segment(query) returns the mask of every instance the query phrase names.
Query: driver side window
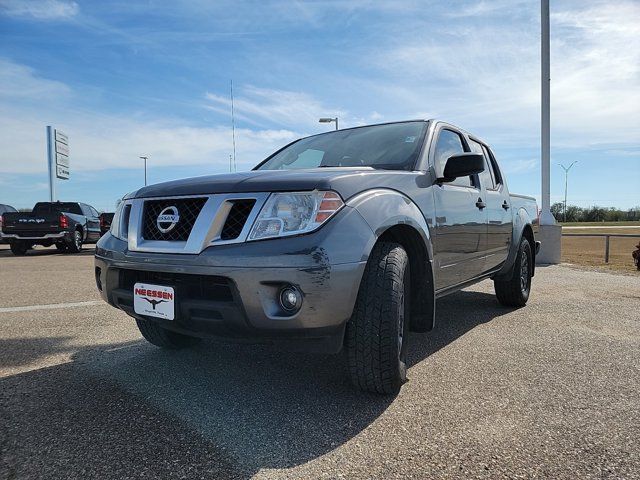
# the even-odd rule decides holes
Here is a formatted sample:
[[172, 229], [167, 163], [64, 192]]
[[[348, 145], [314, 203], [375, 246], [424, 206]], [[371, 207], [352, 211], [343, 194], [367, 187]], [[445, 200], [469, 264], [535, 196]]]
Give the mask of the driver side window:
[[[444, 129], [440, 131], [435, 148], [435, 164], [439, 172], [444, 172], [445, 163], [450, 156], [460, 153], [464, 153], [464, 148], [460, 135], [450, 130]], [[469, 187], [473, 186], [470, 175], [466, 177], [459, 177], [447, 184]]]

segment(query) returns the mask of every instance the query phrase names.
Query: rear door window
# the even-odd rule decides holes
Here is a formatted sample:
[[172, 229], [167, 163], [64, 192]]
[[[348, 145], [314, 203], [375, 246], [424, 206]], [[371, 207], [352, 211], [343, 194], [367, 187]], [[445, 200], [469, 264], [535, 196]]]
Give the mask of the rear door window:
[[492, 168], [492, 171], [496, 187], [504, 183], [502, 179], [501, 173], [494, 155], [490, 148], [483, 144], [483, 150], [484, 148], [485, 155], [489, 162]]
[[486, 152], [484, 146], [478, 142], [470, 138], [469, 143], [472, 152], [481, 154], [484, 158], [484, 171], [479, 174], [479, 178], [482, 185], [487, 189], [493, 189], [496, 187], [493, 170], [491, 166], [490, 158]]

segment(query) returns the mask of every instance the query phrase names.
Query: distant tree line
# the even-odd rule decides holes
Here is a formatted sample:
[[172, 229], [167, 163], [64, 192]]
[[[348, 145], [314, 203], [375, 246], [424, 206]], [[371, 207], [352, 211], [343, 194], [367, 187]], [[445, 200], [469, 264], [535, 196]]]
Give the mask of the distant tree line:
[[633, 207], [627, 210], [623, 210], [612, 207], [608, 208], [596, 206], [584, 208], [573, 205], [567, 205], [566, 212], [566, 221], [564, 214], [564, 206], [563, 202], [556, 202], [551, 207], [551, 211], [557, 221], [578, 222], [602, 222], [631, 221], [640, 221], [640, 206]]

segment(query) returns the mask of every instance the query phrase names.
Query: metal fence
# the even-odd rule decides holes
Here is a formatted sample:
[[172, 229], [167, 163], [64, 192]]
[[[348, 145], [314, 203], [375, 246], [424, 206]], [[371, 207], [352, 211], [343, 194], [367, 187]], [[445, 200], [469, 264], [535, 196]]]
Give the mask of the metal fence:
[[600, 233], [562, 233], [562, 236], [583, 237], [605, 237], [605, 252], [604, 257], [605, 263], [609, 263], [610, 237], [631, 237], [640, 238], [640, 234], [636, 234]]

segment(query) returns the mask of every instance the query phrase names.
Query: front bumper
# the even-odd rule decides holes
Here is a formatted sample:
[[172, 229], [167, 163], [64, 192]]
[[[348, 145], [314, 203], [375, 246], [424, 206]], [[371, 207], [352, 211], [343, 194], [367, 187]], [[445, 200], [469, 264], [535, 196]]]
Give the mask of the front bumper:
[[[342, 346], [346, 322], [351, 316], [366, 263], [365, 246], [374, 234], [358, 213], [344, 212], [344, 216], [351, 216], [347, 242], [345, 235], [325, 229], [310, 235], [289, 238], [211, 247], [196, 255], [137, 252], [127, 251], [127, 244], [108, 233], [100, 240], [96, 248], [95, 265], [96, 283], [104, 300], [134, 317], [160, 322], [164, 327], [179, 332], [202, 337], [213, 336], [249, 340], [267, 340], [307, 351], [338, 352]], [[175, 289], [175, 319], [171, 321], [141, 316], [135, 313], [133, 306], [133, 285], [137, 282], [169, 286]], [[281, 288], [292, 284], [303, 294], [301, 308], [293, 314], [288, 314], [280, 307], [278, 299]]]

